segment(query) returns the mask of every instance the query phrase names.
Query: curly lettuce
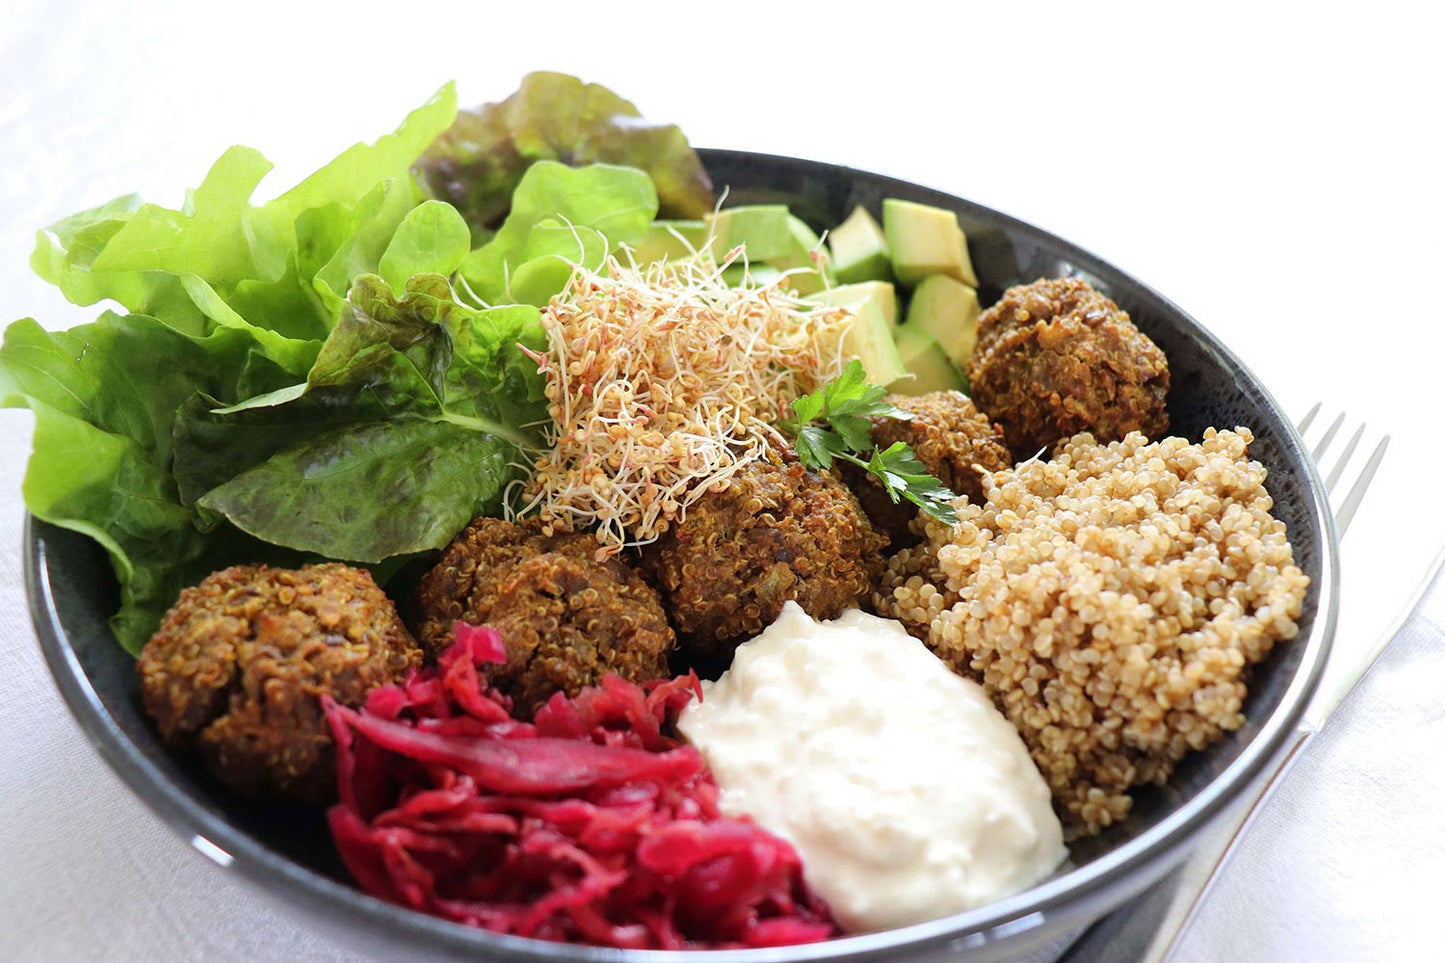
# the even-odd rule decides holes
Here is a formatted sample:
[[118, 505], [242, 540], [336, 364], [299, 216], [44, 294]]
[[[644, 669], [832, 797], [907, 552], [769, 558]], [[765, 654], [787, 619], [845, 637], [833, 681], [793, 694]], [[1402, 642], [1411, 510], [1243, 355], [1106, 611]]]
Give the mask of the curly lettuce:
[[[453, 303], [446, 280], [397, 299], [377, 270], [405, 289], [414, 277], [452, 273], [469, 252], [470, 236], [459, 214], [440, 201], [427, 201], [409, 168], [456, 116], [455, 94], [449, 84], [376, 143], [355, 145], [281, 196], [257, 206], [250, 199], [271, 164], [249, 147], [227, 149], [178, 210], [126, 196], [66, 218], [39, 233], [31, 264], [75, 304], [116, 303], [92, 323], [52, 333], [30, 318], [11, 324], [0, 347], [0, 404], [34, 411], [34, 446], [24, 481], [25, 504], [38, 518], [90, 535], [107, 550], [120, 584], [121, 607], [112, 624], [125, 648], [137, 652], [181, 589], [221, 564], [311, 554], [365, 561], [440, 543], [440, 531], [470, 512], [497, 508], [526, 422], [540, 418], [541, 383], [532, 365], [530, 384], [517, 342], [538, 341], [534, 315], [497, 317]], [[400, 485], [439, 505], [435, 517], [389, 539], [279, 538], [260, 518], [259, 498], [317, 515], [302, 531], [324, 529], [324, 508], [344, 509], [354, 530], [368, 511], [378, 519]], [[408, 316], [420, 342], [457, 341], [424, 377], [433, 393], [418, 391], [394, 358], [416, 350], [375, 345], [376, 331], [357, 331], [363, 314], [392, 338], [399, 312]], [[318, 488], [307, 475], [307, 445], [316, 457], [350, 457], [362, 483], [341, 499], [342, 474]], [[406, 479], [366, 468], [363, 440], [378, 458], [406, 464]], [[295, 466], [285, 498], [272, 481], [287, 457]], [[280, 406], [275, 400], [300, 395], [314, 382], [328, 384], [318, 395]], [[419, 447], [435, 443], [459, 454], [427, 460]], [[327, 432], [347, 432], [350, 446], [327, 441]], [[505, 387], [510, 393], [504, 405], [485, 400]], [[353, 357], [371, 350], [372, 367]]]
[[[24, 483], [25, 504], [36, 517], [91, 536], [108, 551], [122, 591], [112, 628], [127, 650], [138, 653], [182, 588], [221, 566], [255, 560], [287, 565], [318, 557], [364, 564], [385, 575], [416, 554], [441, 548], [477, 514], [496, 514], [531, 464], [550, 416], [535, 354], [548, 348], [538, 309], [563, 288], [577, 263], [596, 269], [617, 246], [641, 242], [659, 212], [692, 217], [712, 209], [712, 186], [678, 129], [640, 123], [634, 107], [607, 91], [561, 75], [533, 74], [510, 100], [459, 118], [450, 84], [374, 143], [355, 145], [272, 201], [251, 200], [271, 164], [250, 147], [227, 149], [177, 210], [128, 195], [64, 219], [39, 232], [31, 264], [75, 304], [112, 304], [95, 322], [55, 333], [28, 318], [11, 324], [0, 347], [0, 404], [34, 411], [35, 441]], [[447, 176], [466, 182], [444, 190]]]
[[562, 73], [534, 72], [525, 76], [518, 91], [505, 100], [458, 113], [455, 123], [418, 159], [414, 169], [433, 195], [452, 204], [472, 227], [477, 241], [484, 241], [502, 224], [513, 205], [513, 196], [529, 167], [542, 160], [578, 167], [599, 163], [633, 167], [646, 173], [655, 186], [664, 218], [701, 218], [716, 205], [712, 183], [699, 158], [677, 126], [645, 122], [635, 105], [605, 88]]

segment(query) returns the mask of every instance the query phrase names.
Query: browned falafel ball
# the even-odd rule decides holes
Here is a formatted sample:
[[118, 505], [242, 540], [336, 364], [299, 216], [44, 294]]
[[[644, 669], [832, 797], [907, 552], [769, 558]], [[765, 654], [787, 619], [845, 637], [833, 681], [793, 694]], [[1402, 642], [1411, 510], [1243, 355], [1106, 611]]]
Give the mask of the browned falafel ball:
[[610, 672], [637, 683], [668, 675], [666, 657], [676, 641], [657, 594], [621, 556], [597, 560], [598, 541], [586, 534], [545, 534], [541, 523], [534, 519], [518, 524], [495, 518], [478, 518], [447, 547], [441, 558], [420, 583], [417, 596], [422, 615], [418, 635], [428, 652], [436, 655], [454, 641], [454, 621], [491, 625], [500, 633], [507, 651], [507, 662], [488, 671], [492, 684], [513, 698], [517, 715], [528, 718], [558, 690], [572, 697]]
[[724, 490], [707, 492], [688, 508], [686, 516], [644, 554], [667, 601], [673, 622], [684, 642], [698, 650], [725, 649], [760, 632], [777, 617], [786, 601], [795, 600], [815, 619], [831, 619], [869, 598], [874, 575], [879, 572], [888, 538], [875, 529], [848, 488], [832, 476], [810, 473], [794, 459], [754, 462], [733, 476]]
[[421, 661], [421, 654], [390, 601], [366, 571], [331, 562], [292, 570], [242, 564], [212, 574], [199, 585], [183, 591], [141, 653], [138, 663], [143, 705], [168, 744], [196, 750], [218, 780], [243, 795], [323, 803], [335, 794], [334, 752], [319, 698], [325, 693], [347, 706], [359, 706], [373, 687], [400, 680]]
[[[912, 415], [911, 420], [874, 417], [870, 438], [882, 450], [899, 441], [908, 444], [927, 471], [951, 490], [977, 503], [985, 499], [982, 474], [1011, 467], [1013, 462], [1000, 429], [978, 410], [968, 396], [958, 391], [939, 391], [916, 396], [889, 395], [884, 400]], [[909, 527], [919, 512], [916, 506], [905, 500], [893, 502], [873, 475], [845, 463], [845, 475], [871, 521], [889, 536], [894, 551], [915, 544], [921, 539]]]
[[967, 370], [974, 402], [1002, 427], [1013, 455], [1022, 460], [1082, 431], [1091, 431], [1099, 442], [1117, 441], [1135, 429], [1157, 441], [1169, 428], [1165, 404], [1170, 381], [1166, 358], [1161, 350], [1134, 326], [1127, 313], [1080, 278], [1041, 280], [1007, 289], [997, 303], [982, 313], [978, 322], [978, 341]]

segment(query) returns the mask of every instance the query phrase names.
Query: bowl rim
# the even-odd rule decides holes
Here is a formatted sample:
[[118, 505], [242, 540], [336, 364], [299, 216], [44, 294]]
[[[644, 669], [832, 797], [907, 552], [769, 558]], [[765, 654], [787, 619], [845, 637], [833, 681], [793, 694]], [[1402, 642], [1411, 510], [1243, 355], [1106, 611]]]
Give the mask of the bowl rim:
[[87, 677], [61, 623], [51, 587], [41, 521], [27, 512], [23, 536], [27, 601], [42, 653], [65, 703], [87, 738], [115, 773], [180, 837], [222, 868], [232, 868], [263, 891], [280, 882], [283, 900], [311, 905], [339, 922], [366, 924], [371, 933], [415, 948], [477, 958], [479, 953], [511, 959], [671, 963], [702, 958], [727, 963], [821, 960], [880, 960], [906, 949], [916, 952], [978, 948], [1062, 921], [1088, 922], [1159, 877], [1184, 857], [1195, 834], [1227, 810], [1232, 802], [1284, 749], [1320, 681], [1336, 626], [1339, 589], [1338, 541], [1324, 486], [1297, 430], [1270, 392], [1241, 360], [1203, 325], [1148, 285], [1065, 239], [1005, 213], [917, 183], [843, 165], [767, 153], [698, 148], [701, 158], [788, 165], [842, 179], [865, 179], [881, 189], [929, 193], [955, 207], [961, 205], [1044, 246], [1065, 252], [1072, 263], [1096, 275], [1123, 277], [1191, 327], [1191, 333], [1264, 399], [1266, 408], [1285, 429], [1282, 448], [1303, 469], [1301, 495], [1321, 534], [1317, 609], [1308, 637], [1291, 642], [1305, 647], [1300, 664], [1277, 705], [1236, 758], [1182, 806], [1112, 850], [1011, 897], [944, 918], [885, 931], [844, 936], [817, 944], [746, 950], [628, 951], [510, 936], [465, 926], [388, 903], [296, 863], [206, 810], [139, 751], [113, 719]]

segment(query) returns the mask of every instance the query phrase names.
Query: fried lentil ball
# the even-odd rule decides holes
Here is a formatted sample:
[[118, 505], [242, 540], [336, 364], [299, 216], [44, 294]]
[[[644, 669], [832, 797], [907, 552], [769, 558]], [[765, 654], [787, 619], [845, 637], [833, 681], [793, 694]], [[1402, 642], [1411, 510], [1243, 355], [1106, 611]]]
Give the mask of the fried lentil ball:
[[490, 625], [501, 634], [508, 656], [507, 662], [488, 671], [491, 683], [513, 698], [516, 712], [527, 719], [558, 690], [572, 697], [610, 672], [639, 683], [667, 675], [666, 653], [675, 646], [675, 638], [656, 592], [623, 557], [596, 558], [598, 542], [588, 534], [546, 534], [540, 521], [533, 519], [518, 524], [495, 518], [478, 518], [445, 549], [441, 558], [420, 583], [416, 597], [422, 614], [417, 637], [432, 656], [454, 642], [453, 621]]
[[1000, 423], [1015, 458], [1025, 459], [1051, 447], [1059, 440], [1087, 430], [1103, 442], [1121, 439], [1132, 430], [1159, 439], [1169, 428], [1165, 404], [1170, 376], [1164, 353], [1134, 326], [1127, 313], [1081, 279], [1047, 279], [1011, 288], [978, 319], [978, 342], [967, 370], [974, 402], [991, 418]]
[[833, 476], [811, 473], [792, 457], [774, 456], [751, 463], [731, 478], [725, 488], [707, 492], [688, 508], [685, 517], [649, 548], [643, 558], [669, 605], [672, 620], [684, 644], [697, 652], [724, 651], [761, 631], [777, 617], [786, 601], [795, 600], [815, 619], [829, 619], [868, 601], [888, 540], [872, 526], [851, 491]]
[[1295, 565], [1283, 522], [1272, 517], [1264, 467], [1248, 458], [1249, 430], [1207, 431], [1201, 445], [1173, 437], [1151, 445], [1139, 432], [1104, 447], [1086, 433], [1061, 443], [1051, 463], [1033, 462], [996, 476], [985, 504], [963, 506], [956, 530], [930, 522], [928, 543], [893, 557], [876, 602], [880, 612], [898, 618], [959, 673], [978, 680], [1020, 733], [1049, 785], [1070, 836], [1093, 834], [1129, 812], [1131, 786], [1164, 783], [1186, 752], [1202, 749], [1242, 724], [1248, 667], [1265, 657], [1276, 642], [1295, 638], [1309, 580]]
[[290, 570], [242, 564], [212, 574], [196, 587], [185, 589], [142, 651], [138, 661], [143, 705], [168, 744], [197, 751], [215, 777], [239, 793], [252, 798], [275, 797], [307, 802], [325, 802], [334, 795], [334, 751], [319, 699], [323, 693], [348, 706], [359, 706], [373, 687], [400, 680], [421, 661], [421, 653], [390, 601], [366, 571], [331, 562]]
[[[870, 438], [883, 450], [898, 441], [910, 445], [925, 469], [950, 489], [974, 502], [984, 499], [981, 471], [990, 472], [1009, 467], [1013, 462], [1000, 429], [979, 412], [967, 395], [957, 391], [940, 391], [917, 396], [889, 395], [884, 400], [913, 415], [910, 421], [880, 417], [874, 419]], [[844, 475], [873, 524], [888, 535], [895, 550], [917, 543], [920, 537], [910, 527], [919, 512], [913, 504], [904, 500], [894, 503], [874, 476], [852, 465], [844, 465]]]

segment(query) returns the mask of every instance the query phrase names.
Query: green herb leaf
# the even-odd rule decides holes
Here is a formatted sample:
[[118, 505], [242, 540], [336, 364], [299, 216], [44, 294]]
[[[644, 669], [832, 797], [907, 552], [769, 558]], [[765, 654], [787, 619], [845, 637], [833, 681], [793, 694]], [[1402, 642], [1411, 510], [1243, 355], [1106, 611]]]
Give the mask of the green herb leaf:
[[865, 467], [882, 482], [891, 499], [896, 503], [901, 495], [932, 517], [949, 524], [957, 524], [957, 513], [951, 504], [958, 496], [945, 486], [918, 461], [910, 446], [902, 442], [895, 442], [885, 450], [875, 450]]
[[[794, 418], [779, 423], [779, 429], [795, 436], [795, 448], [804, 466], [816, 471], [828, 471], [837, 457], [867, 470], [878, 479], [893, 503], [906, 498], [932, 517], [953, 525], [958, 520], [951, 503], [957, 496], [927, 471], [906, 443], [896, 442], [881, 452], [871, 438], [872, 417], [910, 420], [911, 414], [883, 400], [887, 393], [884, 388], [868, 384], [861, 362], [855, 359], [849, 362], [838, 376], [822, 388], [793, 401]], [[826, 420], [827, 429], [812, 423]]]
[[815, 470], [826, 471], [831, 467], [833, 455], [845, 453], [846, 447], [838, 436], [818, 426], [804, 425], [798, 430], [795, 445], [797, 451], [804, 465]]
[[871, 435], [871, 422], [867, 418], [854, 415], [829, 414], [828, 420], [834, 432], [841, 437], [843, 443], [849, 451], [869, 451], [873, 446]]
[[785, 423], [791, 426], [804, 425], [817, 419], [822, 416], [825, 406], [823, 392], [816, 391], [793, 400], [792, 407], [795, 414], [795, 420]]

